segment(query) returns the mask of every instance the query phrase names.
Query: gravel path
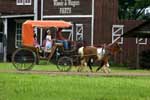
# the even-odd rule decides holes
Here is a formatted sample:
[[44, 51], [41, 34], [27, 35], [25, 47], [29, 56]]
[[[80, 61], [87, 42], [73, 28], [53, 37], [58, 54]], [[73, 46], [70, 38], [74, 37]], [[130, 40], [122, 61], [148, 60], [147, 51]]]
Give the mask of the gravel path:
[[66, 75], [74, 76], [78, 76], [76, 75], [81, 76], [96, 76], [94, 77], [99, 76], [110, 76], [108, 77], [115, 76], [124, 76], [128, 77], [135, 76], [150, 76], [150, 73], [146, 72], [148, 73], [136, 72], [114, 72], [106, 74], [107, 73], [97, 72], [98, 73], [94, 72], [66, 72], [52, 71], [39, 71], [35, 70], [31, 71], [23, 71], [9, 70], [0, 70], [0, 73], [9, 73], [24, 74], [35, 74], [50, 75], [64, 75], [68, 76]]

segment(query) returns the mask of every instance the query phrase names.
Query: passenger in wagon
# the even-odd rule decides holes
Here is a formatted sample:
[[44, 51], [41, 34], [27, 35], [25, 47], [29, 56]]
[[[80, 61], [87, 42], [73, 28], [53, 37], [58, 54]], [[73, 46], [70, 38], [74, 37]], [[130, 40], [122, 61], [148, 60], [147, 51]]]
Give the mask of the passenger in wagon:
[[68, 40], [62, 36], [62, 32], [61, 34], [62, 28], [59, 28], [56, 34], [56, 38], [57, 42], [62, 43], [63, 44], [65, 49], [69, 49], [69, 47]]
[[51, 52], [52, 45], [52, 41], [51, 32], [50, 30], [47, 30], [47, 32], [45, 44], [45, 52]]
[[40, 49], [40, 46], [37, 40], [37, 37], [35, 33], [33, 37], [34, 37], [34, 39], [33, 46]]
[[40, 45], [37, 40], [37, 35], [35, 33], [34, 35], [33, 38], [34, 36], [33, 46], [36, 48], [38, 48], [38, 50], [41, 54], [42, 50], [42, 49]]

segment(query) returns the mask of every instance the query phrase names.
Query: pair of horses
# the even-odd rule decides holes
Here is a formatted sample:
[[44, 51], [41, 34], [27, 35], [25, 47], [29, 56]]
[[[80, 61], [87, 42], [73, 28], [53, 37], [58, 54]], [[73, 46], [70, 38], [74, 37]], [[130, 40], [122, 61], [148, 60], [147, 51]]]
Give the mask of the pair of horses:
[[122, 51], [122, 50], [118, 43], [114, 42], [116, 43], [114, 43], [107, 45], [103, 45], [103, 46], [98, 48], [93, 46], [89, 46], [81, 47], [78, 49], [78, 53], [80, 56], [80, 61], [81, 65], [78, 69], [78, 71], [82, 71], [84, 66], [88, 65], [89, 69], [90, 67], [91, 72], [93, 71], [92, 68], [92, 62], [96, 62], [100, 61], [99, 67], [95, 70], [98, 71], [100, 70], [100, 68], [104, 71], [102, 72], [108, 73], [110, 72], [109, 65], [108, 60], [109, 62], [110, 57], [121, 51]]

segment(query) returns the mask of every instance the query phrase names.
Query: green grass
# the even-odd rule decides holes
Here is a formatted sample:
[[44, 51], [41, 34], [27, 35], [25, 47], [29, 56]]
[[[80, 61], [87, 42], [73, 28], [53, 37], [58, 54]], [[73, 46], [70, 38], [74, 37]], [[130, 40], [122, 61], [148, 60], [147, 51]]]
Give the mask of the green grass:
[[[56, 71], [57, 70], [58, 72], [56, 65], [49, 63], [50, 64], [46, 64], [46, 62], [43, 62], [38, 65], [34, 65], [33, 69], [31, 70], [51, 70]], [[16, 70], [12, 63], [0, 63], [0, 70]]]
[[76, 76], [54, 76], [42, 75], [22, 74], [10, 74], [0, 73], [0, 100], [150, 100], [150, 94], [149, 96], [150, 90], [150, 78], [148, 77], [96, 77]]
[[[100, 77], [74, 76], [48, 75], [26, 74], [4, 73], [0, 73], [0, 100], [150, 100], [150, 78], [148, 77]], [[55, 65], [51, 64], [45, 65], [47, 64], [43, 65], [35, 65], [35, 67], [31, 70], [44, 70], [48, 71], [52, 70], [54, 71], [58, 71]], [[136, 72], [149, 73], [150, 71], [148, 70], [130, 70], [126, 68], [114, 67], [112, 67], [112, 73], [115, 72]], [[0, 70], [16, 70], [11, 63], [0, 63]], [[76, 71], [74, 67], [71, 71]]]
[[[46, 64], [46, 62], [42, 61], [44, 62], [42, 62], [38, 65], [34, 65], [33, 69], [31, 70], [36, 70], [51, 71], [59, 71], [56, 66], [56, 65], [49, 63], [50, 64]], [[131, 69], [133, 70], [126, 68], [128, 67], [117, 67], [119, 66], [113, 67], [115, 66], [111, 67], [110, 65], [111, 73], [115, 73], [119, 72], [117, 73], [122, 72], [139, 72], [146, 73], [150, 73], [150, 70], [145, 70], [139, 69], [135, 70]], [[13, 65], [12, 63], [0, 63], [0, 70], [16, 70]], [[71, 71], [77, 71], [77, 68], [76, 67], [72, 67]], [[87, 67], [83, 68], [86, 69], [83, 71], [87, 71], [90, 72], [90, 69]], [[97, 67], [93, 67], [93, 70], [97, 69], [95, 68]], [[99, 73], [102, 73], [100, 70]]]

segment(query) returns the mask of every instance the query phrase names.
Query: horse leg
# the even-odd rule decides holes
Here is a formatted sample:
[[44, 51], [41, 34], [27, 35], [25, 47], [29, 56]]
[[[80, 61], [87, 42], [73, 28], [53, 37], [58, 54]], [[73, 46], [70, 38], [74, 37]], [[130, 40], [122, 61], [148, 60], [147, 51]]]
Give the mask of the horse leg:
[[100, 70], [100, 68], [103, 69], [104, 61], [101, 61], [100, 65], [96, 70], [96, 72]]
[[108, 64], [104, 61], [102, 61], [100, 65], [97, 69], [96, 72], [99, 71], [100, 67], [101, 69], [104, 73], [109, 73], [107, 65]]
[[105, 64], [103, 67], [104, 71], [104, 73], [109, 73], [108, 68]]
[[106, 66], [109, 73], [111, 72], [111, 69], [108, 67], [110, 66], [108, 62], [107, 62]]
[[104, 64], [101, 69], [103, 69], [101, 70], [105, 73], [110, 73], [111, 71], [109, 68], [109, 64], [108, 63], [109, 62], [105, 63]]
[[77, 71], [80, 72], [82, 71], [85, 63], [85, 59], [82, 59], [80, 63], [81, 63]]
[[91, 71], [92, 72], [93, 72], [91, 64], [91, 57], [88, 61], [87, 65], [88, 65]]

